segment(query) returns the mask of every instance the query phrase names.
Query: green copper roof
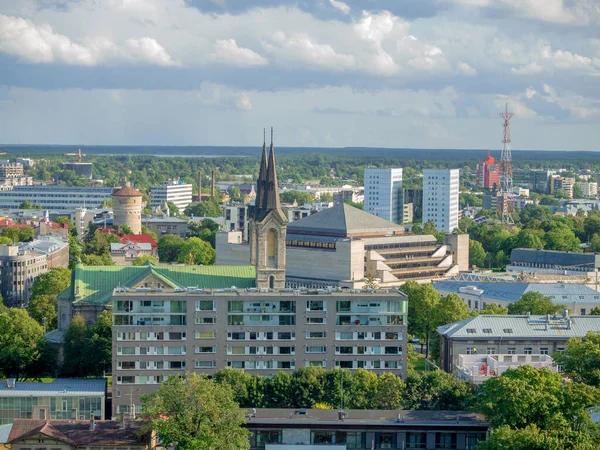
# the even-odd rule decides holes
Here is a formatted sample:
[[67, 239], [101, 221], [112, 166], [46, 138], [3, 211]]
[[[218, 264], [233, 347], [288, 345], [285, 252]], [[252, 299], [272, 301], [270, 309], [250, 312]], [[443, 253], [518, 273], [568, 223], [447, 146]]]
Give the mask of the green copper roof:
[[255, 287], [255, 266], [203, 266], [181, 265], [155, 265], [149, 264], [144, 266], [84, 266], [80, 265], [73, 271], [71, 286], [59, 295], [59, 299], [68, 299], [74, 303], [97, 304], [105, 305], [110, 302], [113, 291], [117, 286], [128, 287], [134, 286], [148, 276], [152, 275], [173, 287], [191, 287], [219, 289], [233, 287], [242, 288]]

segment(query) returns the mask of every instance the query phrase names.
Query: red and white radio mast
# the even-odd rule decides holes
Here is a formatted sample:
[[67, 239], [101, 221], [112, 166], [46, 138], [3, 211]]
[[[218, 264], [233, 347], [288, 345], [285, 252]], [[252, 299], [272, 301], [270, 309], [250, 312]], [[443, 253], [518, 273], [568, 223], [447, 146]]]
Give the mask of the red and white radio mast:
[[510, 145], [511, 141], [510, 134], [510, 120], [515, 114], [508, 111], [508, 103], [506, 103], [505, 111], [499, 114], [504, 119], [503, 128], [503, 140], [502, 138], [503, 147], [501, 155], [501, 170], [500, 191], [502, 195], [502, 223], [507, 224], [514, 224], [514, 220], [512, 215], [514, 203], [513, 194], [513, 182], [512, 157]]

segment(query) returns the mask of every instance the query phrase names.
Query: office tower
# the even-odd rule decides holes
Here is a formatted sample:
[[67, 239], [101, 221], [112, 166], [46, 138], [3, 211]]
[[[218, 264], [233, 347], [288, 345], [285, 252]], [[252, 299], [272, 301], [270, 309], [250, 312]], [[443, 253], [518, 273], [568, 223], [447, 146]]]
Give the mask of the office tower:
[[369, 213], [387, 220], [398, 224], [402, 223], [403, 215], [402, 188], [402, 168], [392, 168], [378, 169], [368, 168], [364, 170], [364, 210]]
[[451, 232], [458, 228], [459, 186], [459, 169], [425, 169], [423, 172], [423, 225], [429, 221], [433, 221], [438, 231], [443, 232]]

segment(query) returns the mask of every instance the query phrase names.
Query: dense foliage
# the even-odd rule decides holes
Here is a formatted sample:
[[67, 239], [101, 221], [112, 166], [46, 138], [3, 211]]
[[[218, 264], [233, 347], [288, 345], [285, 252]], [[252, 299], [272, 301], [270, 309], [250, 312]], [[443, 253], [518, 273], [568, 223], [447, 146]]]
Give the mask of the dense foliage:
[[65, 333], [64, 342], [64, 360], [62, 368], [62, 375], [68, 377], [102, 376], [111, 369], [112, 353], [112, 315], [109, 310], [105, 310], [100, 315], [95, 323], [88, 327], [83, 317], [78, 314], [74, 316], [70, 325]]

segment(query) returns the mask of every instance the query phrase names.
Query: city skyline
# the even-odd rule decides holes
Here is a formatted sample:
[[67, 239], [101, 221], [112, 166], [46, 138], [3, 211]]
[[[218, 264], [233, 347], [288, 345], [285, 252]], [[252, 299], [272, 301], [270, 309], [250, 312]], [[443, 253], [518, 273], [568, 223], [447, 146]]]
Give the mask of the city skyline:
[[236, 3], [212, 0], [166, 1], [113, 0], [109, 1], [18, 0], [4, 2], [0, 9], [0, 60], [5, 69], [0, 76], [0, 142], [41, 144], [186, 145], [260, 145], [256, 130], [268, 123], [277, 127], [277, 146], [358, 146], [404, 148], [501, 148], [501, 121], [498, 115], [508, 101], [513, 112], [513, 148], [518, 149], [598, 149], [600, 105], [597, 83], [600, 72], [600, 41], [595, 34], [600, 14], [593, 2], [554, 0], [539, 8], [536, 1], [442, 0], [360, 2], [356, 0], [307, 2], [277, 0]]

